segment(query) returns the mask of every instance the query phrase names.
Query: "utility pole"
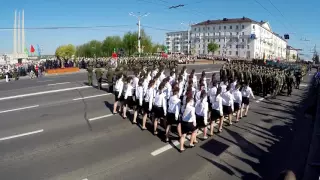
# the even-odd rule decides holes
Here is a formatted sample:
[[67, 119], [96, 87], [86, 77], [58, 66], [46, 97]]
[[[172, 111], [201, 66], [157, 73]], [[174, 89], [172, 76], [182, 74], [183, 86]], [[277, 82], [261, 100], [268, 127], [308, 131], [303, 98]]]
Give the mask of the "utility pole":
[[139, 56], [140, 58], [141, 50], [141, 22], [140, 22], [142, 17], [145, 17], [149, 15], [151, 13], [146, 13], [142, 15], [141, 15], [139, 11], [137, 14], [135, 14], [132, 12], [128, 14], [131, 16], [133, 16], [137, 18], [138, 20], [138, 50]]

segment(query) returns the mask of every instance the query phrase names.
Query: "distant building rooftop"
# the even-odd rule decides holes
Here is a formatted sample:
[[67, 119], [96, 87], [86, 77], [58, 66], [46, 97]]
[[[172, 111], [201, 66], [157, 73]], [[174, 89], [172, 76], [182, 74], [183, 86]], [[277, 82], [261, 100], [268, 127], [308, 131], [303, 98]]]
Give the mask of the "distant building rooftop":
[[220, 24], [229, 23], [244, 23], [248, 22], [252, 23], [263, 24], [266, 22], [262, 21], [259, 22], [246, 17], [241, 17], [243, 18], [232, 18], [230, 19], [226, 18], [221, 19], [223, 20], [218, 19], [220, 20], [209, 20], [198, 23], [193, 25], [193, 26], [204, 25]]

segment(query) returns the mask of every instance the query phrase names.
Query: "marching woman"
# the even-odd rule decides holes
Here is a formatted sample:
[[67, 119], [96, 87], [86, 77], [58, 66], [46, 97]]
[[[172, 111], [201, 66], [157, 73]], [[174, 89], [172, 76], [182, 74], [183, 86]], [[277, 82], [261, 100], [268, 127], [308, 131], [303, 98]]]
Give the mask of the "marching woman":
[[236, 89], [237, 81], [236, 79], [234, 80], [231, 79], [232, 84], [231, 82], [230, 86], [231, 84], [231, 92], [232, 92]]
[[205, 87], [203, 83], [202, 84], [202, 80], [200, 80], [200, 89], [196, 92], [195, 97], [195, 101], [196, 103], [199, 99], [200, 101], [201, 95], [203, 90], [205, 90]]
[[160, 76], [159, 77], [161, 83], [163, 80], [164, 78], [165, 80], [166, 76], [164, 72], [164, 70], [163, 68], [160, 72]]
[[229, 84], [226, 89], [226, 92], [222, 93], [222, 99], [223, 109], [223, 113], [226, 117], [227, 115], [229, 120], [229, 125], [232, 125], [232, 115], [234, 108], [234, 102], [233, 100], [234, 98], [230, 91], [231, 90], [231, 86]]
[[154, 100], [155, 91], [154, 89], [155, 83], [152, 79], [149, 83], [148, 88], [145, 94], [144, 99], [143, 107], [144, 111], [143, 118], [142, 126], [142, 130], [146, 130], [147, 129], [146, 127], [146, 123], [147, 115], [151, 113], [152, 112], [153, 98]]
[[175, 72], [173, 71], [170, 72], [169, 82], [172, 86], [175, 82], [176, 80]]
[[124, 84], [123, 81], [123, 74], [120, 74], [118, 77], [117, 81], [116, 79], [115, 90], [115, 100], [113, 110], [113, 114], [116, 114], [117, 112], [118, 102], [120, 101], [123, 89]]
[[164, 91], [166, 98], [167, 102], [168, 102], [172, 94], [172, 86], [169, 81], [171, 79], [168, 77], [164, 79], [163, 82], [165, 84]]
[[240, 114], [241, 107], [242, 103], [242, 93], [240, 91], [240, 86], [238, 83], [235, 87], [235, 89], [232, 93], [234, 98], [234, 111], [236, 114], [236, 122], [239, 122]]
[[194, 101], [192, 96], [188, 96], [186, 102], [187, 103], [181, 120], [181, 131], [182, 135], [180, 138], [180, 152], [182, 152], [185, 150], [184, 145], [185, 140], [186, 136], [187, 133], [191, 132], [190, 145], [188, 146], [193, 147], [194, 147], [194, 143], [196, 139], [196, 117], [195, 112]]
[[144, 78], [143, 84], [142, 85], [144, 94], [143, 94], [144, 96], [146, 92], [148, 88], [148, 86], [150, 81], [148, 80], [148, 76], [147, 74]]
[[[196, 117], [197, 131], [203, 128], [203, 139], [208, 139], [207, 134], [208, 115], [208, 109], [207, 94], [205, 90], [202, 90], [201, 92], [200, 99], [196, 102], [195, 109]], [[197, 132], [196, 133], [197, 135]]]
[[[208, 94], [208, 99], [209, 107], [212, 107], [213, 98], [216, 96], [217, 88], [218, 88], [217, 83], [216, 81], [212, 81], [212, 87], [209, 89]], [[209, 110], [210, 112], [210, 109]]]
[[155, 96], [154, 101], [153, 111], [154, 113], [154, 123], [153, 121], [154, 129], [154, 135], [157, 135], [158, 133], [157, 129], [159, 121], [162, 119], [166, 116], [167, 108], [167, 104], [166, 95], [163, 91], [164, 89], [164, 85], [162, 82], [161, 85], [160, 84], [159, 89]]
[[183, 92], [184, 84], [185, 84], [183, 80], [183, 77], [180, 75], [178, 79], [178, 81], [179, 93], [178, 94], [181, 101], [183, 98]]
[[130, 77], [128, 77], [126, 82], [125, 91], [124, 99], [123, 104], [123, 109], [122, 113], [123, 112], [122, 116], [125, 120], [127, 118], [126, 114], [128, 106], [131, 107], [133, 100], [133, 89], [134, 89], [132, 84], [133, 82], [132, 83], [132, 78]]
[[153, 79], [155, 83], [155, 87], [154, 87], [156, 91], [157, 91], [161, 82], [160, 79], [160, 74], [159, 73], [153, 78], [155, 79]]
[[140, 79], [138, 85], [138, 86], [135, 91], [135, 102], [134, 111], [134, 115], [132, 123], [134, 124], [138, 123], [136, 121], [138, 113], [142, 110], [143, 100], [144, 91], [143, 90], [143, 79]]
[[244, 87], [243, 87], [241, 92], [242, 94], [242, 104], [240, 112], [240, 117], [243, 117], [242, 114], [242, 110], [245, 106], [245, 111], [244, 118], [245, 116], [246, 118], [249, 108], [250, 98], [251, 96], [254, 100], [255, 99], [255, 95], [254, 97], [251, 87], [250, 88], [247, 82], [244, 82]]
[[182, 71], [181, 69], [181, 73], [183, 78], [184, 83], [185, 81], [186, 83], [188, 79], [187, 78], [188, 75], [186, 66], [183, 66]]
[[200, 82], [202, 78], [203, 82], [200, 84], [204, 84], [206, 92], [208, 90], [207, 81], [206, 74], [204, 70], [201, 75]]
[[139, 80], [140, 76], [140, 72], [138, 71], [136, 72], [135, 73], [132, 84], [133, 88], [133, 96], [135, 93], [135, 91], [138, 85]]
[[172, 125], [177, 125], [177, 131], [179, 135], [180, 138], [181, 136], [181, 124], [179, 127], [179, 117], [181, 105], [181, 101], [178, 95], [179, 91], [179, 88], [176, 87], [173, 91], [173, 95], [170, 98], [168, 104], [167, 122], [166, 133], [166, 142], [170, 141], [169, 140], [169, 132], [171, 128]]
[[213, 122], [215, 121], [216, 123], [219, 119], [219, 127], [218, 131], [219, 133], [222, 132], [223, 120], [224, 122], [223, 113], [223, 109], [221, 93], [222, 91], [221, 87], [218, 87], [216, 92], [215, 96], [211, 98], [212, 100], [212, 106], [211, 117], [210, 132], [209, 136], [213, 136], [213, 132], [214, 126]]

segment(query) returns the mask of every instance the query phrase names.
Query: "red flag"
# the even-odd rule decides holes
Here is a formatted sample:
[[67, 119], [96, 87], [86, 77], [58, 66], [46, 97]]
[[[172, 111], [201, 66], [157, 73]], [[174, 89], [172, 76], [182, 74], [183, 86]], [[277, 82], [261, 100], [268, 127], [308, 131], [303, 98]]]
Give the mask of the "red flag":
[[33, 53], [35, 52], [35, 50], [33, 46], [34, 45], [31, 45], [30, 52]]

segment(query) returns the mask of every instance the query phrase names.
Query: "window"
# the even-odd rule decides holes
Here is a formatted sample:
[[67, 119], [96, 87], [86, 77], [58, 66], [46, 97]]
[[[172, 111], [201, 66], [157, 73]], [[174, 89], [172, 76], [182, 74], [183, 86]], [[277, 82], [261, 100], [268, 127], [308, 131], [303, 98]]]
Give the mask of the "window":
[[221, 30], [221, 26], [219, 26], [219, 30]]
[[214, 30], [215, 30], [215, 27], [211, 28]]
[[232, 48], [232, 45], [230, 45], [230, 48]]
[[244, 45], [242, 45], [242, 49], [244, 49]]
[[220, 44], [219, 47], [220, 49]]
[[239, 27], [240, 26], [236, 25], [236, 29], [239, 29]]
[[239, 35], [239, 32], [236, 32], [236, 35]]
[[238, 48], [238, 45], [236, 45], [236, 48]]
[[232, 36], [232, 32], [230, 32], [230, 36]]
[[[219, 32], [219, 36], [221, 36], [221, 32]], [[220, 41], [219, 40], [219, 42], [220, 42]]]
[[230, 42], [232, 42], [232, 39], [230, 39]]
[[218, 51], [218, 54], [220, 54], [220, 51]]
[[238, 55], [238, 51], [236, 51], [236, 55]]
[[245, 35], [244, 31], [243, 33], [242, 31], [242, 35]]
[[245, 42], [243, 38], [242, 41], [243, 42]]
[[247, 49], [250, 49], [250, 47], [251, 46], [247, 45]]
[[253, 25], [253, 29], [255, 29], [255, 25]]
[[232, 25], [231, 24], [230, 29], [232, 29]]
[[229, 51], [229, 55], [232, 55], [232, 51]]
[[219, 38], [218, 42], [222, 41], [220, 40]]
[[203, 27], [203, 30], [205, 30], [205, 27]]
[[206, 28], [209, 30], [210, 30], [210, 27]]
[[209, 38], [208, 41], [209, 42], [210, 42]]
[[224, 30], [226, 30], [226, 26], [224, 26]]
[[242, 25], [242, 29], [244, 29], [244, 25]]

